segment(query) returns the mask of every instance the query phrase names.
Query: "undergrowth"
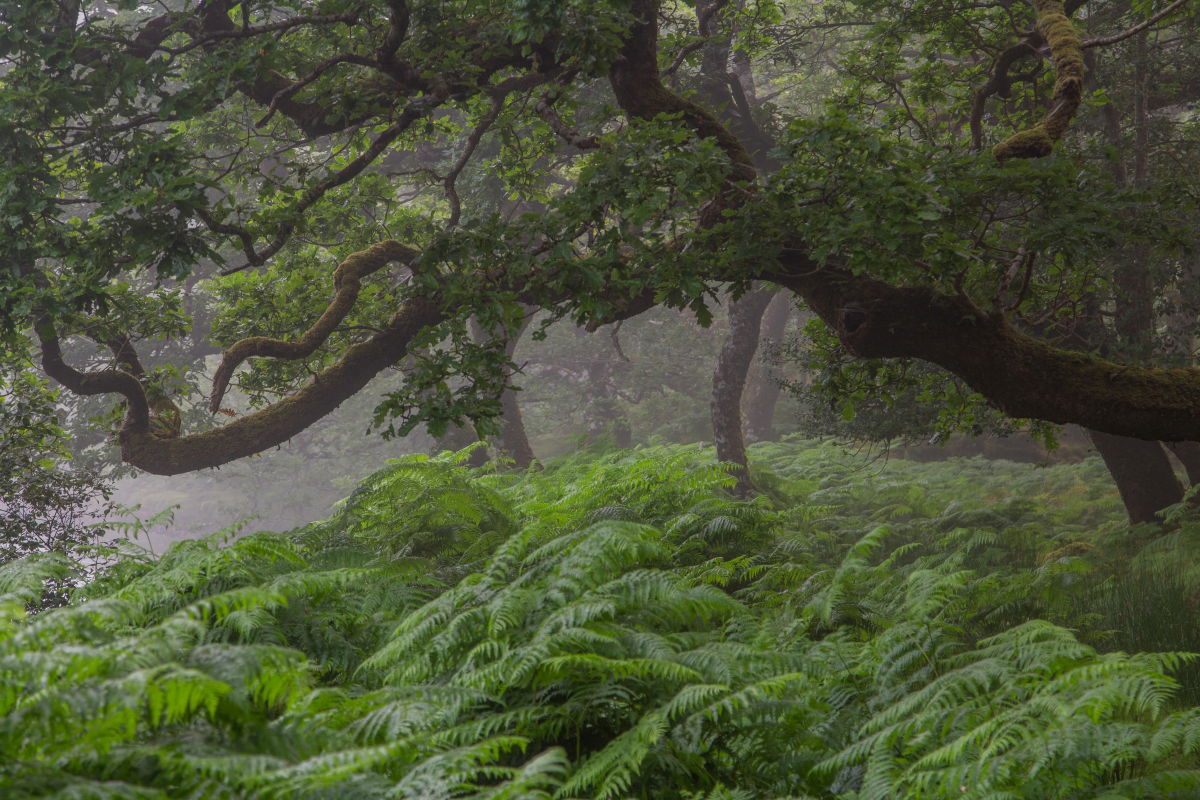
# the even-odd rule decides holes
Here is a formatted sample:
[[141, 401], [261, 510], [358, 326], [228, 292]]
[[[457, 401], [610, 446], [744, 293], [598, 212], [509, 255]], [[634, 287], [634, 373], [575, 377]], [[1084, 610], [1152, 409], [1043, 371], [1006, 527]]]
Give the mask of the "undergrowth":
[[871, 463], [817, 442], [756, 445], [753, 472], [764, 496], [742, 503], [726, 493], [732, 481], [704, 449], [672, 447], [562, 460], [535, 474], [482, 473], [465, 468], [463, 454], [400, 459], [364, 482], [329, 519], [288, 533], [220, 534], [174, 545], [160, 557], [126, 548], [64, 608], [39, 607], [45, 581], [68, 581], [71, 564], [42, 555], [0, 567], [0, 796], [82, 798], [985, 798], [1197, 797], [1200, 792], [1200, 720], [1194, 664], [1199, 524], [1183, 514], [1176, 530], [1137, 550], [1127, 543], [1149, 535], [1122, 527], [1119, 504], [1096, 463], [1039, 469], [999, 462]]

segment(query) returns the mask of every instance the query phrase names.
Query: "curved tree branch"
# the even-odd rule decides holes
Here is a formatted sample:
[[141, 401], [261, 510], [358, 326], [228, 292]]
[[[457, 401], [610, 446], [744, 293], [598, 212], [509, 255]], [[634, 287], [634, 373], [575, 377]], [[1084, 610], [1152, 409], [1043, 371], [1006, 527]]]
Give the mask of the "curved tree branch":
[[[1122, 365], [1084, 353], [1062, 350], [1013, 328], [1001, 313], [986, 313], [963, 295], [943, 295], [927, 287], [899, 287], [847, 270], [820, 265], [811, 258], [802, 239], [781, 253], [779, 268], [765, 268], [755, 276], [794, 290], [836, 333], [850, 352], [861, 358], [911, 357], [931, 362], [949, 370], [1007, 414], [1059, 423], [1074, 423], [1113, 434], [1166, 441], [1200, 440], [1200, 368], [1148, 368]], [[713, 115], [672, 95], [645, 67], [655, 62], [653, 29], [658, 5], [652, 0], [637, 0], [634, 6], [642, 22], [632, 32], [624, 50], [625, 58], [613, 67], [612, 82], [619, 101], [628, 115], [649, 118], [661, 113], [679, 113], [699, 136], [712, 136], [737, 164], [750, 165], [745, 151]], [[1082, 75], [1082, 57], [1077, 66], [1069, 62], [1083, 51], [1059, 4], [1038, 0], [1039, 9], [1058, 8], [1041, 16], [1055, 55], [1059, 81], [1055, 96], [1069, 105], [1073, 96], [1077, 107]], [[1060, 135], [1074, 110], [1053, 109], [1047, 117]], [[617, 319], [654, 303], [641, 295], [614, 315]]]
[[896, 287], [868, 277], [814, 264], [803, 250], [791, 250], [782, 257], [783, 270], [764, 277], [796, 292], [837, 334], [849, 351], [860, 358], [915, 358], [932, 362], [955, 374], [1007, 415], [1059, 423], [1074, 423], [1112, 434], [1167, 441], [1197, 440], [1200, 434], [1200, 368], [1147, 368], [1119, 364], [1084, 353], [1060, 349], [1013, 328], [1000, 313], [984, 313], [964, 296], [943, 295], [924, 287]]
[[122, 435], [141, 435], [150, 436], [150, 407], [144, 387], [135, 375], [123, 369], [110, 369], [86, 373], [72, 367], [65, 362], [56, 330], [48, 318], [44, 317], [35, 324], [34, 329], [40, 344], [43, 370], [51, 377], [75, 394], [86, 396], [109, 394], [118, 394], [125, 398], [127, 407]]
[[973, 95], [969, 123], [973, 149], [978, 150], [982, 148], [983, 133], [982, 121], [987, 99], [995, 94], [1007, 99], [1011, 90], [1011, 84], [1017, 79], [1009, 74], [1011, 67], [1020, 59], [1039, 54], [1035, 42], [1032, 38], [1023, 41], [1006, 49], [997, 57], [989, 80]]
[[214, 375], [209, 411], [215, 414], [219, 410], [233, 373], [242, 362], [251, 357], [268, 357], [291, 360], [301, 359], [310, 355], [325, 342], [328, 337], [350, 312], [357, 300], [363, 279], [393, 262], [411, 263], [419, 252], [393, 240], [387, 240], [347, 257], [336, 269], [333, 276], [335, 294], [321, 317], [298, 339], [291, 342], [260, 336], [241, 339], [224, 351], [223, 358]]
[[1057, 0], [1033, 0], [1037, 11], [1037, 29], [1048, 45], [1055, 70], [1056, 78], [1050, 110], [1038, 124], [1031, 128], [1017, 133], [995, 146], [992, 153], [999, 162], [1012, 158], [1031, 158], [1049, 155], [1054, 145], [1065, 132], [1081, 103], [1084, 73], [1083, 45], [1061, 2]]
[[172, 439], [159, 438], [143, 430], [124, 430], [121, 435], [122, 459], [131, 465], [155, 474], [170, 475], [219, 466], [279, 444], [302, 431], [362, 389], [380, 372], [396, 363], [406, 354], [409, 343], [423, 330], [444, 320], [445, 316], [435, 301], [416, 297], [405, 302], [380, 333], [361, 343], [351, 346], [336, 363], [318, 373], [305, 387], [259, 411], [242, 417], [214, 430]]

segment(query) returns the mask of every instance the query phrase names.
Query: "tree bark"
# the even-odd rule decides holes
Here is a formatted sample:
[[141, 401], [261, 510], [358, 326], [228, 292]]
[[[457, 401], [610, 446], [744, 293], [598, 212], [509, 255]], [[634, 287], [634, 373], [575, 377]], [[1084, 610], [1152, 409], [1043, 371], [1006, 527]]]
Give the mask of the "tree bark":
[[[507, 384], [500, 396], [501, 414], [498, 420], [499, 431], [493, 441], [493, 445], [499, 455], [511, 461], [516, 468], [527, 469], [534, 463], [535, 456], [529, 441], [524, 423], [517, 392]], [[527, 327], [531, 317], [527, 316], [518, 329], [504, 333], [504, 350], [506, 358], [511, 360], [521, 336]], [[476, 321], [472, 320], [472, 333], [477, 342], [482, 342], [489, 338]], [[506, 378], [511, 377], [511, 372]]]
[[620, 406], [617, 389], [614, 381], [615, 365], [611, 359], [598, 358], [586, 368], [586, 379], [590, 394], [585, 413], [585, 428], [588, 442], [610, 441], [617, 448], [624, 449], [632, 446], [632, 431], [627, 417]]
[[782, 393], [782, 386], [763, 359], [761, 343], [768, 342], [773, 346], [781, 342], [793, 307], [793, 298], [789, 293], [779, 292], [774, 295], [764, 313], [761, 325], [759, 356], [756, 369], [744, 395], [743, 404], [747, 444], [759, 441], [771, 441], [775, 439], [774, 416], [777, 403]]
[[1184, 468], [1189, 485], [1195, 485], [1200, 484], [1200, 442], [1173, 442], [1164, 444], [1170, 452], [1174, 454]]
[[[450, 425], [441, 436], [436, 437], [433, 448], [433, 452], [452, 451], [457, 452], [481, 440], [472, 424]], [[482, 467], [488, 460], [486, 448], [479, 447], [470, 454], [467, 464], [472, 467]]]
[[[1183, 491], [1163, 443], [1088, 431], [1116, 484], [1131, 523], [1154, 522], [1161, 510], [1182, 500]], [[1121, 253], [1115, 273], [1116, 302], [1114, 324], [1117, 347], [1124, 357], [1142, 361], [1153, 358], [1155, 321], [1153, 277], [1149, 268], [1152, 254], [1148, 246], [1140, 245]], [[1134, 187], [1145, 188], [1149, 178], [1149, 130], [1147, 106], [1148, 81], [1145, 33], [1138, 37], [1135, 48], [1133, 180]], [[1120, 118], [1114, 111], [1107, 114], [1105, 121], [1109, 140], [1120, 149]], [[1115, 166], [1115, 179], [1123, 185], [1129, 182], [1129, 175], [1118, 157]]]
[[501, 396], [502, 412], [500, 420], [500, 432], [497, 437], [497, 448], [501, 454], [512, 462], [513, 466], [519, 469], [528, 469], [535, 463], [535, 455], [529, 441], [516, 391], [511, 388], [506, 388]]
[[745, 441], [742, 429], [741, 401], [748, 371], [758, 345], [760, 327], [763, 315], [773, 296], [772, 290], [758, 288], [729, 303], [729, 329], [722, 347], [713, 376], [711, 400], [711, 410], [714, 440], [718, 460], [736, 465], [731, 471], [737, 480], [734, 490], [740, 497], [753, 493], [754, 488], [749, 475]]
[[[794, 290], [831, 326], [850, 353], [862, 358], [911, 357], [930, 361], [954, 373], [1007, 414], [1062, 423], [1074, 422], [1110, 434], [1169, 441], [1200, 440], [1200, 370], [1152, 368], [1121, 364], [1055, 347], [1014, 329], [1000, 313], [981, 309], [962, 293], [943, 293], [929, 286], [896, 286], [871, 278], [850, 264], [815, 263], [801, 232], [780, 231], [776, 243], [781, 249], [777, 262], [764, 261], [702, 276], [710, 280], [759, 278]], [[45, 371], [77, 394], [124, 394], [132, 412], [121, 438], [126, 463], [159, 474], [171, 474], [220, 465], [282, 442], [340, 404], [379, 372], [402, 359], [413, 336], [458, 310], [432, 298], [412, 298], [375, 335], [347, 349], [343, 357], [294, 394], [217, 430], [167, 439], [151, 434], [144, 390], [134, 377], [117, 369], [88, 375], [65, 364], [52, 328], [40, 325]], [[630, 117], [651, 119], [661, 114], [676, 114], [681, 124], [716, 143], [730, 159], [727, 185], [702, 209], [700, 227], [710, 227], [752, 193], [757, 171], [748, 148], [705, 108], [668, 90], [660, 81], [657, 48], [658, 2], [635, 0], [630, 6], [636, 20], [611, 68], [610, 83], [619, 105]], [[148, 56], [173, 30], [170, 16], [162, 16], [161, 35], [152, 42], [139, 35], [134, 45]], [[659, 286], [649, 286], [618, 315], [626, 316], [653, 305]], [[293, 98], [276, 104], [278, 112], [302, 122], [310, 116]], [[278, 87], [268, 81], [250, 94], [264, 104], [281, 96]], [[322, 108], [317, 123], [344, 126], [344, 117]], [[522, 273], [504, 287], [522, 293], [534, 282]], [[396, 94], [410, 97], [433, 87], [402, 83]], [[333, 177], [344, 184], [358, 173], [344, 169]], [[528, 289], [530, 300], [545, 302], [547, 292]], [[332, 178], [317, 186], [313, 199], [335, 184]], [[203, 21], [219, 23], [222, 15], [214, 12]], [[353, 163], [371, 164], [369, 151]], [[381, 152], [393, 140], [376, 138]], [[396, 108], [395, 97], [388, 97], [386, 109]], [[203, 4], [215, 10], [228, 4]]]
[[1160, 443], [1109, 434], [1097, 431], [1089, 431], [1090, 436], [1116, 483], [1131, 523], [1149, 523], [1157, 521], [1157, 514], [1163, 509], [1182, 500], [1183, 490]]

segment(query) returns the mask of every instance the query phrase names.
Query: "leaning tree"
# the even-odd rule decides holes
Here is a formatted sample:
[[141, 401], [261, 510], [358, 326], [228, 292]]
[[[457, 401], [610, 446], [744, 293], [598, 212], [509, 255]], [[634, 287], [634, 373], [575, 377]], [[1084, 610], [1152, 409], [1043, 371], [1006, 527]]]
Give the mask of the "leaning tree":
[[[283, 442], [331, 411], [387, 368], [403, 365], [406, 384], [381, 400], [377, 421], [394, 429], [496, 416], [511, 371], [504, 344], [534, 308], [593, 329], [664, 303], [705, 315], [718, 290], [762, 299], [763, 286], [791, 291], [825, 323], [841, 349], [859, 359], [917, 359], [934, 364], [1007, 416], [1084, 425], [1100, 434], [1155, 443], [1200, 441], [1200, 371], [1188, 365], [1186, 345], [1164, 363], [1146, 346], [1161, 311], [1133, 320], [1122, 309], [1180, 285], [1174, 277], [1140, 280], [1162, 238], [1161, 218], [1187, 220], [1186, 202], [1148, 213], [1148, 182], [1119, 175], [1126, 100], [1149, 132], [1154, 109], [1187, 102], [1193, 83], [1185, 3], [1133, 9], [1119, 2], [853, 2], [605, 0], [165, 0], [159, 2], [54, 0], [0, 4], [0, 242], [0, 308], [9, 351], [37, 350], [45, 373], [79, 396], [111, 396], [122, 405], [119, 438], [123, 461], [150, 473], [173, 474], [217, 466]], [[143, 348], [186, 331], [176, 287], [199, 269], [209, 270], [221, 359], [202, 398], [212, 422], [196, 422], [197, 398], [144, 364]], [[235, 384], [264, 400], [251, 414], [221, 413]], [[1154, 87], [1150, 72], [1175, 58], [1179, 80]], [[1098, 55], [1138, 46], [1143, 67]]]

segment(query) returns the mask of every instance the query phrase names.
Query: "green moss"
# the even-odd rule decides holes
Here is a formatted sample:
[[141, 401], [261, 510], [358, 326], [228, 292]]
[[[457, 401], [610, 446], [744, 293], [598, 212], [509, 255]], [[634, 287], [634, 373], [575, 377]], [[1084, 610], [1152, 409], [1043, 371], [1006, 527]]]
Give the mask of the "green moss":
[[1039, 124], [1032, 128], [1015, 134], [1008, 139], [996, 145], [992, 151], [995, 158], [999, 161], [1004, 161], [1011, 158], [1031, 158], [1049, 155], [1052, 150], [1054, 141], [1043, 124]]
[[1012, 158], [1030, 158], [1048, 155], [1052, 150], [1053, 144], [1063, 136], [1080, 104], [1084, 71], [1083, 48], [1082, 43], [1070, 20], [1066, 15], [1062, 3], [1045, 0], [1035, 0], [1038, 16], [1037, 23], [1039, 31], [1049, 46], [1056, 74], [1056, 79], [1050, 111], [1038, 125], [1014, 135], [994, 148], [993, 155], [1000, 161]]

